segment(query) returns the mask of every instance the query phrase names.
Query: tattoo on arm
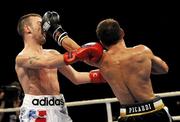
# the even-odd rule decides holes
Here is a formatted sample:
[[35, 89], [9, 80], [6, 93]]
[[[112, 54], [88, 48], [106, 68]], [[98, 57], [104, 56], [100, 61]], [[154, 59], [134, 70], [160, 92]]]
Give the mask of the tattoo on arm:
[[29, 57], [29, 61], [28, 59], [29, 63], [29, 64], [33, 64], [34, 59], [35, 60], [39, 60], [41, 58], [34, 56], [33, 57]]

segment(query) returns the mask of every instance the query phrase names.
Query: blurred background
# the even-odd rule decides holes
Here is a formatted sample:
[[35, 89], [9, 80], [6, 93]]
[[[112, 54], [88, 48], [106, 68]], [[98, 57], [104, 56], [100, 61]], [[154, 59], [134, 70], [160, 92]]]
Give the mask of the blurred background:
[[[0, 5], [1, 15], [0, 24], [1, 22], [1, 38], [0, 51], [1, 57], [0, 64], [1, 69], [0, 86], [6, 86], [11, 85], [14, 81], [18, 81], [14, 67], [16, 55], [22, 50], [23, 46], [22, 40], [18, 35], [16, 29], [18, 19], [23, 15], [29, 13], [38, 13], [42, 15], [47, 11], [57, 11], [60, 15], [62, 26], [68, 32], [70, 37], [74, 39], [79, 45], [93, 41], [98, 41], [95, 32], [97, 24], [102, 20], [108, 18], [113, 18], [117, 20], [126, 33], [125, 40], [128, 46], [133, 46], [139, 44], [144, 44], [151, 48], [154, 54], [159, 56], [169, 64], [169, 73], [165, 75], [152, 76], [152, 82], [154, 90], [157, 93], [161, 92], [176, 91], [180, 89], [180, 80], [179, 73], [180, 63], [179, 54], [180, 50], [179, 46], [180, 36], [179, 21], [180, 23], [178, 4], [172, 1], [162, 2], [134, 1], [126, 1], [119, 0], [118, 2], [113, 0], [109, 1], [89, 2], [91, 1], [71, 1], [49, 0], [19, 0], [13, 8], [9, 7], [16, 3], [6, 1]], [[59, 74], [60, 83], [61, 87], [61, 91], [64, 95], [67, 102], [74, 101], [114, 97], [114, 96], [110, 88], [107, 84], [96, 85], [92, 84], [88, 84], [77, 86], [74, 85], [66, 79], [63, 75]], [[76, 107], [69, 107], [69, 114], [75, 122], [90, 122], [94, 121], [105, 122], [107, 121], [106, 114], [106, 109], [104, 104], [100, 105], [96, 105]], [[169, 99], [164, 98], [164, 100], [170, 108], [169, 108], [172, 115], [180, 115], [180, 101], [179, 97], [167, 98]], [[62, 53], [66, 51], [57, 45], [53, 40], [49, 38], [43, 48], [54, 48]], [[72, 66], [79, 71], [88, 71], [95, 68], [80, 62], [77, 63]], [[117, 119], [119, 112], [119, 104], [116, 103], [112, 104], [113, 112], [113, 117]]]

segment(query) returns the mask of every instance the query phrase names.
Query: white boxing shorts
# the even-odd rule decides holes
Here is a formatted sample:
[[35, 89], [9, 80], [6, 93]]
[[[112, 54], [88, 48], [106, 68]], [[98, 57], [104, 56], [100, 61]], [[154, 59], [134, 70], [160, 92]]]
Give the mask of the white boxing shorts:
[[65, 100], [63, 94], [57, 95], [33, 95], [25, 94], [25, 96], [21, 107], [20, 108], [20, 114], [19, 116], [20, 122], [72, 122], [72, 120], [68, 114], [67, 108], [65, 105]]

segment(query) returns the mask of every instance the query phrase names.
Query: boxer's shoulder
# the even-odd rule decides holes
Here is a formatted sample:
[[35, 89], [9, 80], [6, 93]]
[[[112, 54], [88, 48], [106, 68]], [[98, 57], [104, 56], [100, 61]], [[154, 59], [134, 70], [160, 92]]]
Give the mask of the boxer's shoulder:
[[43, 49], [44, 53], [47, 54], [60, 54], [60, 52], [54, 49]]

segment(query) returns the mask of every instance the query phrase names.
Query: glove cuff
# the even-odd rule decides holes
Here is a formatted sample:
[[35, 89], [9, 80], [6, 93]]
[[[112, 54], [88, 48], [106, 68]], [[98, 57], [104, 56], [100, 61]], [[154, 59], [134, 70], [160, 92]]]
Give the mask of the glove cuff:
[[54, 39], [58, 44], [60, 47], [62, 44], [62, 42], [64, 38], [68, 37], [68, 33], [63, 30], [61, 26], [59, 26], [53, 33], [53, 35], [52, 35]]
[[59, 36], [57, 40], [58, 45], [61, 46], [62, 46], [62, 41], [66, 38], [68, 37], [67, 32], [65, 32], [60, 35]]

